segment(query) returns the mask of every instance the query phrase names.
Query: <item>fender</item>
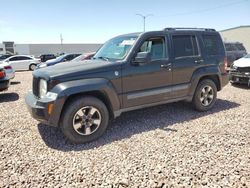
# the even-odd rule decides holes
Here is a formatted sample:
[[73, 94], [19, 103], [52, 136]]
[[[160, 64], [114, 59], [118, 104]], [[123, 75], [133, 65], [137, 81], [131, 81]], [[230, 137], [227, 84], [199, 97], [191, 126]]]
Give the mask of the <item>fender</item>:
[[103, 78], [93, 78], [89, 79], [84, 79], [65, 82], [58, 84], [50, 91], [58, 94], [57, 99], [55, 102], [51, 117], [53, 117], [54, 118], [49, 120], [50, 124], [55, 125], [59, 123], [61, 113], [64, 105], [67, 99], [71, 96], [77, 94], [96, 91], [100, 92], [106, 96], [109, 96], [106, 98], [110, 101], [109, 102], [112, 112], [116, 111], [120, 109], [120, 101], [115, 89], [112, 84], [107, 80]]
[[[217, 76], [219, 83], [221, 80], [220, 75], [221, 75], [220, 71], [218, 67], [214, 65], [210, 66], [204, 67], [202, 67], [195, 70], [192, 76], [190, 83], [191, 83], [191, 87], [190, 87], [188, 95], [191, 96], [193, 96], [197, 86], [201, 78], [207, 76]], [[220, 83], [219, 84], [220, 86]]]

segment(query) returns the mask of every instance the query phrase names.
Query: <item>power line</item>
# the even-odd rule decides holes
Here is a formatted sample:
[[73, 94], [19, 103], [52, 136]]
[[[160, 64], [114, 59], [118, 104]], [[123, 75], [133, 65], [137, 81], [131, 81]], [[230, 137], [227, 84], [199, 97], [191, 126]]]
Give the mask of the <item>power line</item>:
[[183, 13], [181, 13], [169, 15], [166, 16], [175, 16], [188, 15], [202, 13], [215, 10], [216, 9], [223, 8], [234, 5], [239, 4], [245, 3], [249, 0], [240, 0], [242, 1], [238, 1], [230, 3], [225, 4], [211, 8], [204, 9], [196, 11], [189, 12]]

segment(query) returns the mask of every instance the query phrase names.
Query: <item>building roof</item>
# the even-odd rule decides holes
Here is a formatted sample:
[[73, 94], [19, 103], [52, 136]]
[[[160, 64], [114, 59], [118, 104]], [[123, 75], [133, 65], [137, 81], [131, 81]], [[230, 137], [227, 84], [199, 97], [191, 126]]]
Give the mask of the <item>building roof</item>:
[[242, 28], [250, 28], [250, 25], [243, 25], [245, 26], [240, 26], [227, 29], [219, 31], [222, 32], [232, 30]]

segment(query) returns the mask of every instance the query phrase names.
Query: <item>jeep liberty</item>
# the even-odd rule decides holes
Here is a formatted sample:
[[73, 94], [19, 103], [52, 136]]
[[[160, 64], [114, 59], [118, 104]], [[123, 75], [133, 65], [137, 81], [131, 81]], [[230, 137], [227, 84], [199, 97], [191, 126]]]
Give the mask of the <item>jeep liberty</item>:
[[218, 32], [213, 29], [199, 28], [167, 28], [161, 31], [155, 31], [140, 33], [135, 33], [118, 36], [106, 42], [97, 52], [91, 60], [61, 64], [37, 70], [33, 72], [33, 89], [26, 95], [26, 102], [30, 112], [34, 118], [45, 124], [60, 127], [65, 136], [72, 142], [77, 143], [85, 143], [98, 138], [104, 133], [108, 125], [109, 120], [117, 117], [124, 112], [151, 106], [184, 100], [191, 102], [195, 109], [199, 111], [206, 111], [212, 108], [216, 102], [217, 94], [228, 82], [228, 75], [226, 71], [227, 65], [227, 60], [225, 54], [225, 49], [221, 38]]

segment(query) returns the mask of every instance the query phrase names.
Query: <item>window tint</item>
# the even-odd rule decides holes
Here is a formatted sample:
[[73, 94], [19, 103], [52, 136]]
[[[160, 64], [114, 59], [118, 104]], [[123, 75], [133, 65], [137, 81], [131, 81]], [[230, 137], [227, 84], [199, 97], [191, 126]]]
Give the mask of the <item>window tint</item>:
[[139, 52], [150, 52], [151, 54], [151, 60], [162, 59], [163, 59], [167, 57], [166, 52], [165, 43], [165, 39], [162, 37], [158, 38], [151, 38], [145, 41], [140, 48]]
[[238, 48], [236, 49], [240, 50], [245, 51], [245, 49], [243, 45], [244, 44], [238, 43], [234, 45]]
[[235, 45], [234, 44], [226, 43], [225, 45], [226, 51], [237, 51], [237, 49]]
[[11, 58], [10, 57], [9, 61], [15, 61], [26, 60], [30, 60], [31, 58], [23, 56], [19, 56]]
[[221, 41], [219, 37], [216, 35], [203, 35], [203, 40], [204, 44], [205, 52], [207, 55], [219, 55], [220, 53], [220, 44], [221, 46], [220, 41]]
[[174, 53], [176, 58], [181, 57], [195, 56], [199, 55], [197, 43], [196, 38], [195, 36], [187, 35], [175, 35], [177, 36], [173, 36], [173, 41]]

